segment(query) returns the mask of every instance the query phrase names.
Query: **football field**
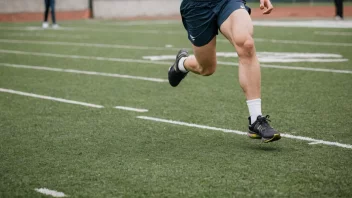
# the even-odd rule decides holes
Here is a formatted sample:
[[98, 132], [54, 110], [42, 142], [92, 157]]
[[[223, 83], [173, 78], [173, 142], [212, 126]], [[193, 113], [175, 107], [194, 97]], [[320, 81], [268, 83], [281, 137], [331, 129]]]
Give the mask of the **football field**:
[[218, 66], [215, 75], [205, 77], [189, 74], [176, 89], [170, 86], [167, 79], [167, 71], [179, 49], [186, 48], [192, 53], [191, 47], [181, 21], [109, 21], [90, 20], [82, 21], [61, 22], [61, 29], [42, 30], [39, 23], [0, 23], [0, 197], [180, 197], [350, 197], [352, 193], [352, 78], [352, 26], [350, 20], [339, 24], [333, 21], [308, 23], [303, 27], [293, 20], [283, 24], [256, 22], [255, 33], [256, 48], [262, 68], [262, 113], [270, 115], [271, 125], [282, 133], [282, 140], [266, 144], [247, 138], [248, 122], [248, 111], [246, 101], [238, 82], [238, 58], [232, 46], [220, 34], [217, 38]]

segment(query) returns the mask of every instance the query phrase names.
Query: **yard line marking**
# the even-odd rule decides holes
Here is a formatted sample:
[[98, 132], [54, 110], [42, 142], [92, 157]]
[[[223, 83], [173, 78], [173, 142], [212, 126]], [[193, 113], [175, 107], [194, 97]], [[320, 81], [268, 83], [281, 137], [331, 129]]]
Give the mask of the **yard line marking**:
[[29, 52], [12, 50], [8, 50], [0, 49], [0, 53], [20, 54], [26, 55], [43, 56], [52, 57], [63, 58], [82, 59], [93, 60], [104, 61], [121, 62], [140, 63], [150, 64], [163, 65], [168, 65], [172, 63], [166, 62], [162, 62], [150, 61], [134, 59], [113, 58], [105, 57], [83, 56], [79, 55], [73, 55], [57, 54], [47, 53], [33, 52]]
[[53, 38], [65, 38], [82, 39], [89, 39], [90, 37], [86, 35], [74, 35], [56, 34], [50, 34], [32, 33], [8, 33], [10, 34], [5, 34], [5, 36], [23, 37], [37, 37], [44, 38], [42, 37]]
[[320, 143], [322, 142], [316, 141], [318, 142], [313, 142], [307, 143], [310, 145], [322, 144]]
[[[257, 52], [257, 57], [260, 63], [271, 63], [304, 62], [345, 62], [349, 60], [345, 58], [343, 58], [343, 56], [339, 54], [323, 53], [308, 53], [286, 52], [267, 52], [263, 51], [265, 52]], [[163, 60], [161, 61], [169, 60], [173, 60], [175, 59], [174, 55], [154, 55], [152, 56], [144, 56], [141, 58], [148, 60], [156, 61]], [[238, 54], [235, 52], [217, 52], [216, 55], [218, 57], [235, 58], [238, 58]]]
[[315, 31], [314, 34], [320, 35], [335, 36], [352, 36], [352, 32], [341, 32], [325, 31]]
[[[278, 43], [287, 44], [306, 45], [327, 46], [336, 46], [351, 47], [352, 43], [347, 43], [325, 42], [321, 42], [294, 40], [281, 40], [273, 39], [255, 38], [254, 40], [257, 42], [263, 42]], [[141, 48], [145, 49], [147, 47], [137, 46], [132, 46], [128, 47], [123, 45], [117, 45], [101, 44], [85, 43], [87, 44], [81, 43], [75, 43], [71, 44], [67, 42], [60, 42], [62, 43], [61, 45], [69, 45], [84, 46], [103, 47], [108, 48], [106, 47], [116, 48], [133, 49], [137, 49]], [[148, 31], [142, 30], [119, 30], [117, 31], [119, 32], [133, 33], [152, 34], [183, 34], [180, 32], [171, 31], [167, 31], [147, 30]], [[180, 48], [170, 48], [154, 47], [156, 51], [157, 50], [168, 49], [177, 50]], [[229, 42], [228, 40], [224, 39], [217, 39], [217, 41], [222, 42]], [[45, 41], [40, 43], [49, 45], [50, 44], [49, 40], [44, 43]], [[35, 41], [23, 41], [26, 42], [31, 43], [35, 43]], [[103, 29], [97, 29], [96, 31], [103, 31]], [[114, 30], [105, 30], [110, 32], [112, 31], [116, 31], [118, 30]], [[53, 45], [55, 43], [59, 45], [58, 42], [52, 42]], [[95, 30], [85, 30], [88, 31], [93, 31]], [[0, 29], [2, 29], [1, 26]], [[12, 42], [15, 43], [15, 41]]]
[[124, 110], [130, 111], [141, 112], [148, 112], [148, 109], [141, 109], [129, 107], [121, 106], [116, 106], [113, 108]]
[[105, 76], [110, 77], [125, 78], [132, 79], [149, 81], [156, 82], [168, 82], [168, 80], [157, 78], [153, 78], [137, 76], [133, 76], [120, 74], [112, 73], [107, 73], [91, 71], [78, 70], [72, 69], [52, 68], [51, 67], [35, 66], [23, 65], [4, 63], [0, 63], [0, 66], [12, 67], [17, 68], [31, 69], [40, 70], [50, 71], [61, 72], [73, 73], [90, 75]]
[[247, 135], [247, 133], [245, 132], [235, 130], [225, 129], [214, 127], [189, 123], [177, 121], [163, 119], [159, 118], [144, 116], [137, 116], [137, 118], [147, 120], [166, 123], [177, 125], [192, 127], [211, 130], [218, 131], [220, 131], [228, 133], [234, 133], [240, 135]]
[[[152, 121], [166, 123], [177, 125], [192, 127], [197, 128], [212, 130], [217, 131], [221, 131], [227, 133], [234, 133], [240, 135], [247, 135], [247, 133], [245, 132], [239, 131], [237, 130], [225, 129], [214, 127], [189, 123], [164, 119], [152, 117], [144, 116], [137, 116], [137, 118]], [[305, 141], [314, 142], [319, 142], [319, 144], [323, 144], [331, 146], [335, 146], [345, 148], [352, 149], [352, 145], [339, 143], [337, 142], [332, 142], [321, 140], [311, 138], [307, 137], [290, 135], [291, 134], [285, 134], [281, 133], [281, 136], [287, 138]]]
[[[102, 61], [123, 62], [138, 63], [150, 64], [159, 65], [170, 65], [173, 63], [171, 62], [151, 61], [135, 59], [128, 59], [116, 58], [102, 57], [86, 56], [74, 55], [54, 54], [48, 53], [30, 52], [11, 50], [0, 49], [0, 53], [20, 54], [27, 55], [43, 56], [52, 57], [64, 58], [81, 59], [95, 60]], [[261, 64], [261, 67], [266, 68], [284, 69], [291, 70], [296, 70], [309, 71], [320, 72], [339, 73], [352, 74], [352, 70], [338, 70], [332, 69], [314, 68], [291, 66], [275, 65]], [[238, 63], [217, 61], [219, 65], [235, 66], [238, 66]]]
[[[136, 30], [120, 29], [116, 29], [110, 28], [112, 29], [93, 28], [77, 27], [73, 28], [69, 27], [61, 27], [52, 31], [74, 31], [97, 32], [101, 32], [112, 33], [110, 32], [119, 33], [128, 33], [147, 34], [159, 34], [178, 35], [185, 35], [188, 33], [184, 31], [169, 31], [149, 30]], [[40, 27], [30, 26], [26, 26], [28, 27], [0, 27], [0, 29], [5, 30], [14, 30], [19, 31], [17, 30], [28, 31], [44, 31], [44, 29]]]
[[24, 44], [24, 43], [28, 44], [47, 45], [53, 45], [72, 46], [90, 47], [107, 48], [127, 49], [147, 50], [154, 50], [165, 51], [166, 49], [171, 50], [179, 50], [179, 48], [165, 47], [159, 47], [139, 46], [124, 45], [114, 44], [107, 44], [89, 43], [85, 43], [69, 42], [49, 41], [43, 41], [23, 40], [3, 39], [0, 39], [0, 42], [5, 43], [13, 43]]
[[70, 100], [62, 99], [63, 98], [58, 98], [47, 96], [30, 93], [24, 92], [8, 89], [0, 88], [0, 92], [2, 92], [14, 94], [31, 97], [43, 99], [60, 102], [66, 103], [79, 105], [91, 107], [96, 108], [104, 108], [103, 106], [99, 105], [82, 102]]
[[257, 21], [253, 21], [253, 25], [256, 26], [276, 27], [298, 27], [317, 28], [352, 28], [352, 22], [350, 21], [342, 21], [322, 20], [302, 21], [264, 21], [261, 20]]
[[[317, 42], [311, 41], [293, 40], [284, 40], [270, 39], [258, 38], [254, 38], [255, 42], [265, 42], [276, 43], [289, 44], [306, 45], [326, 46], [338, 46], [351, 47], [352, 45], [352, 43], [346, 43], [328, 42]], [[219, 42], [229, 42], [228, 40], [224, 39], [218, 39]]]
[[35, 188], [34, 190], [38, 192], [43, 194], [48, 195], [55, 197], [63, 197], [67, 196], [62, 192], [60, 192], [53, 190], [52, 190], [45, 188]]
[[[332, 69], [314, 68], [302, 67], [292, 66], [274, 65], [264, 64], [260, 64], [261, 67], [266, 68], [284, 69], [291, 70], [297, 70], [308, 71], [321, 72], [338, 73], [352, 74], [352, 70], [338, 70]], [[230, 62], [226, 62], [218, 61], [218, 64], [223, 65], [235, 66], [239, 66], [239, 64], [237, 63]]]
[[94, 21], [92, 20], [88, 20], [90, 21], [85, 21], [86, 23], [103, 25], [107, 25], [122, 26], [141, 26], [158, 25], [167, 25], [176, 24], [180, 24], [182, 23], [178, 20], [159, 20], [137, 21], [116, 22], [102, 21], [97, 21], [99, 20]]

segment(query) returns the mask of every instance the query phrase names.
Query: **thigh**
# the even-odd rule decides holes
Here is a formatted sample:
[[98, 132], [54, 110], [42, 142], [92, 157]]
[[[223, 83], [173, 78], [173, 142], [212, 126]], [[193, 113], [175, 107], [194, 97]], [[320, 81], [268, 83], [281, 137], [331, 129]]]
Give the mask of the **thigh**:
[[250, 8], [244, 5], [244, 3], [240, 0], [229, 0], [228, 4], [224, 6], [223, 11], [219, 14], [218, 25], [219, 23], [221, 33], [234, 45], [239, 42], [247, 39], [247, 36], [252, 36], [253, 32], [253, 25], [250, 16]]
[[198, 63], [200, 67], [206, 70], [210, 69], [211, 70], [215, 71], [216, 67], [217, 60], [216, 55], [216, 37], [213, 37], [213, 38], [210, 42], [203, 46], [199, 47], [193, 45], [193, 51]]
[[183, 24], [188, 34], [188, 38], [194, 46], [201, 47], [207, 44], [218, 34], [217, 17], [216, 13], [212, 11], [217, 7], [217, 2], [197, 1], [184, 0], [181, 5], [180, 10]]
[[250, 17], [248, 12], [244, 9], [238, 9], [230, 14], [230, 16], [224, 21], [220, 27], [221, 32], [235, 47], [245, 44], [243, 43], [249, 40], [254, 40], [252, 39], [253, 31], [253, 25]]

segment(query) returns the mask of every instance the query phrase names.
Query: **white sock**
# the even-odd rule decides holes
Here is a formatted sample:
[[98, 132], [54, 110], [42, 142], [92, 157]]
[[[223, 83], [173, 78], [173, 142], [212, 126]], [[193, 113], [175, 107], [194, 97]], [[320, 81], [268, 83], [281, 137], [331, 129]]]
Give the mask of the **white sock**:
[[186, 68], [184, 66], [184, 61], [185, 61], [187, 57], [182, 57], [179, 62], [178, 65], [179, 70], [184, 73], [187, 73], [188, 72]]
[[248, 107], [251, 120], [251, 124], [252, 124], [256, 121], [258, 116], [261, 115], [262, 115], [261, 108], [261, 100], [259, 97], [258, 99], [248, 100], [247, 101], [247, 105]]

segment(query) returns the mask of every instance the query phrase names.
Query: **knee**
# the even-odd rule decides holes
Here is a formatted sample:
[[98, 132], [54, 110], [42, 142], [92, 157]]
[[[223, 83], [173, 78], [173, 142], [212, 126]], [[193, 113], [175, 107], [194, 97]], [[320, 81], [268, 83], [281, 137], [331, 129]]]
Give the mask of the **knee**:
[[216, 63], [213, 63], [215, 64], [209, 65], [206, 67], [201, 67], [199, 71], [199, 74], [203, 76], [209, 76], [215, 73], [216, 69]]
[[247, 38], [244, 43], [243, 46], [244, 49], [250, 51], [254, 49], [254, 41], [252, 37], [248, 38]]
[[255, 46], [254, 44], [254, 40], [253, 40], [252, 36], [249, 35], [240, 39], [235, 40], [236, 49], [237, 48], [239, 48], [239, 50], [237, 50], [239, 55], [247, 56], [251, 56], [253, 54]]

